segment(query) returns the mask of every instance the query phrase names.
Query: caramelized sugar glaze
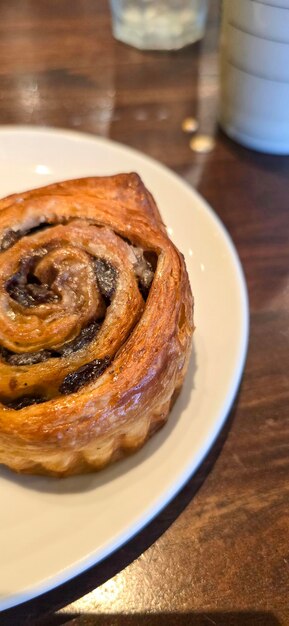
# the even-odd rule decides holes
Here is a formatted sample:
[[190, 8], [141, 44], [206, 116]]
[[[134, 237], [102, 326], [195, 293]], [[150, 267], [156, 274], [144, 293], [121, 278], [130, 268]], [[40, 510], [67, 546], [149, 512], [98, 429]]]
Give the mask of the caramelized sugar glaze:
[[95, 470], [140, 447], [155, 430], [165, 423], [172, 401], [182, 384], [187, 367], [193, 330], [193, 301], [183, 258], [169, 239], [154, 201], [137, 174], [120, 174], [115, 176], [72, 180], [8, 197], [0, 201], [0, 462], [19, 472], [65, 475]]

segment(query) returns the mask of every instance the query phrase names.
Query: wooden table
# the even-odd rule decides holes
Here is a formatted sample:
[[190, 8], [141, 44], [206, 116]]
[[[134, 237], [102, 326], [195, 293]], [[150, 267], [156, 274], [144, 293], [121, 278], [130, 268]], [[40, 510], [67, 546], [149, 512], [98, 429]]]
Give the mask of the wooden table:
[[[202, 42], [175, 53], [139, 52], [112, 39], [108, 3], [102, 0], [0, 0], [0, 123], [44, 125], [71, 128], [109, 137], [139, 149], [169, 166], [206, 198], [229, 230], [242, 260], [249, 290], [251, 317], [250, 345], [243, 383], [225, 428], [201, 468], [169, 506], [139, 535], [104, 563], [59, 588], [20, 607], [1, 613], [0, 624], [100, 626], [170, 626], [179, 625], [210, 626], [273, 626], [289, 624], [289, 206], [289, 158], [261, 155], [242, 148], [225, 137], [216, 126], [218, 86], [217, 52], [219, 24], [219, 2], [213, 0], [206, 37]], [[215, 148], [206, 155], [192, 151], [189, 146], [190, 136], [182, 131], [182, 122], [188, 115], [198, 118], [201, 132], [216, 137]]]

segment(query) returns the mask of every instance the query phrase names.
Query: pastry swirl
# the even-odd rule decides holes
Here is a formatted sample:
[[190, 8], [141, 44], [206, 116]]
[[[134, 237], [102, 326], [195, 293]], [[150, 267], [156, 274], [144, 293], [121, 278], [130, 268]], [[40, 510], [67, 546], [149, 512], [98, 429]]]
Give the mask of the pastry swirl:
[[72, 180], [0, 199], [0, 462], [19, 472], [65, 475], [97, 470], [123, 455], [139, 448], [154, 431], [165, 423], [171, 404], [183, 381], [187, 367], [193, 330], [193, 301], [183, 258], [167, 236], [154, 200], [136, 174], [120, 174], [115, 176]]

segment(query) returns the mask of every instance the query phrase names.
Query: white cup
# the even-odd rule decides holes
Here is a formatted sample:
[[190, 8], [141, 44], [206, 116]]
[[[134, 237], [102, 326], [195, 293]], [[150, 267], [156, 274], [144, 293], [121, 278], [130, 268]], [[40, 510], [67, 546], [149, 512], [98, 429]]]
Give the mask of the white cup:
[[224, 23], [234, 26], [245, 32], [253, 34], [257, 37], [261, 37], [285, 43], [289, 43], [289, 0], [276, 0], [276, 7], [271, 0], [267, 3], [260, 0], [225, 0], [223, 5]]
[[245, 146], [264, 152], [279, 154], [289, 154], [289, 83], [276, 82], [273, 87], [269, 85], [267, 80], [248, 74], [229, 64], [223, 64], [221, 75], [222, 104], [220, 108], [219, 119], [221, 126], [229, 136]]
[[278, 8], [289, 8], [289, 0], [251, 0], [257, 2], [258, 2], [261, 4]]
[[256, 37], [241, 30], [234, 26], [228, 25], [226, 33], [226, 52], [227, 60], [240, 69], [258, 76], [262, 78], [268, 78], [269, 80], [284, 81], [289, 81], [289, 37], [287, 43], [281, 43], [262, 38]]
[[[219, 120], [222, 127], [229, 136], [248, 147], [264, 152], [279, 154], [289, 154], [289, 8], [281, 8], [267, 5], [260, 0], [224, 0], [221, 42], [221, 76]], [[261, 22], [257, 20], [258, 13], [254, 5], [270, 11], [272, 29], [268, 22], [262, 21], [262, 37], [260, 28]], [[284, 34], [287, 34], [288, 43], [281, 41]], [[286, 22], [288, 30], [284, 31], [284, 22]], [[280, 11], [283, 15], [283, 20], [280, 20]], [[288, 0], [281, 0], [284, 4]]]

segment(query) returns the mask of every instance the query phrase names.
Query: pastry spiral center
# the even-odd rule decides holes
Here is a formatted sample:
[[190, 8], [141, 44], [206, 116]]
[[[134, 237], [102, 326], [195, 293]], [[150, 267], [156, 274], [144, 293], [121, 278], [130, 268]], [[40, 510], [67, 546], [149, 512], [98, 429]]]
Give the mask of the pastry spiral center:
[[72, 393], [91, 383], [103, 374], [120, 347], [129, 336], [142, 313], [154, 274], [153, 267], [141, 248], [135, 247], [107, 227], [100, 227], [83, 220], [75, 219], [65, 224], [52, 225], [21, 234], [9, 230], [2, 238], [0, 261], [0, 351], [2, 378], [0, 397], [3, 404], [17, 410], [62, 395]]

